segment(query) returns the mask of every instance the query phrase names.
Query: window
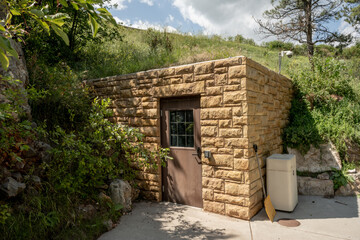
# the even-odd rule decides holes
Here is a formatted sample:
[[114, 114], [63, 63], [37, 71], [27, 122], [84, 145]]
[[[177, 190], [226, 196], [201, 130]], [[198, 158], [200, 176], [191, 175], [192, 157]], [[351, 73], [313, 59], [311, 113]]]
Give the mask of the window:
[[170, 146], [181, 147], [194, 147], [194, 130], [193, 111], [191, 110], [179, 110], [175, 111], [170, 111]]

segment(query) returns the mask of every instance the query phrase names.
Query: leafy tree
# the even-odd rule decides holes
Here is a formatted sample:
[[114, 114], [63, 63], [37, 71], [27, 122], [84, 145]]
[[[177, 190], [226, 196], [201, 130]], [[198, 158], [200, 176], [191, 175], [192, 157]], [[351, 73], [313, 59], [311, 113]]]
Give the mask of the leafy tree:
[[312, 57], [314, 54], [314, 45], [321, 42], [326, 43], [330, 41], [336, 41], [341, 35], [330, 30], [327, 24], [336, 18], [337, 15], [341, 8], [342, 0], [270, 0], [274, 8], [263, 13], [266, 23], [256, 18], [256, 22], [260, 25], [259, 31], [267, 36], [276, 36], [283, 39], [296, 41], [300, 43], [306, 43], [310, 62], [312, 62]]
[[68, 35], [62, 30], [70, 18], [69, 13], [80, 11], [85, 12], [88, 17], [88, 21], [91, 27], [93, 37], [97, 34], [99, 27], [99, 21], [103, 20], [110, 21], [115, 24], [116, 23], [111, 14], [104, 8], [99, 8], [95, 9], [93, 5], [98, 4], [102, 4], [103, 0], [72, 0], [68, 1], [64, 0], [59, 0], [55, 3], [53, 2], [25, 0], [20, 1], [12, 0], [0, 0], [0, 7], [1, 16], [0, 25], [0, 61], [3, 68], [7, 69], [9, 65], [9, 56], [18, 57], [16, 52], [11, 45], [9, 39], [15, 39], [20, 42], [24, 41], [25, 36], [29, 34], [37, 26], [38, 26], [49, 35], [53, 32], [57, 35], [69, 46], [70, 42]]
[[342, 16], [344, 16], [346, 21], [349, 23], [353, 26], [354, 26], [357, 31], [360, 31], [360, 0], [345, 0], [346, 4], [342, 12]]

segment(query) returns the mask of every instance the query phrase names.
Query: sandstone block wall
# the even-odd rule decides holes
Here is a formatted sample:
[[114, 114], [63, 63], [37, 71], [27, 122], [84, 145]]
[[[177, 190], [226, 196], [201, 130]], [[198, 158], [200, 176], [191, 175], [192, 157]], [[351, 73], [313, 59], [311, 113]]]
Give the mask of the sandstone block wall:
[[[160, 146], [160, 99], [164, 97], [176, 97], [190, 95], [201, 95], [201, 144], [202, 150], [210, 150], [212, 154], [212, 159], [202, 158], [202, 193], [204, 210], [249, 220], [262, 206], [262, 195], [260, 178], [257, 168], [255, 154], [251, 146], [255, 143], [259, 146], [259, 156], [262, 160], [262, 167], [266, 157], [274, 153], [282, 153], [281, 136], [281, 130], [286, 124], [292, 92], [291, 81], [285, 77], [276, 73], [245, 57], [236, 57], [225, 59], [135, 73], [87, 81], [88, 84], [93, 86], [97, 96], [102, 97], [108, 97], [112, 99], [112, 106], [115, 116], [113, 120], [117, 122], [137, 127], [146, 135], [145, 142], [148, 147], [154, 149]], [[161, 168], [156, 171], [150, 172], [146, 169], [139, 174], [138, 181], [143, 196], [150, 199], [161, 201]]]

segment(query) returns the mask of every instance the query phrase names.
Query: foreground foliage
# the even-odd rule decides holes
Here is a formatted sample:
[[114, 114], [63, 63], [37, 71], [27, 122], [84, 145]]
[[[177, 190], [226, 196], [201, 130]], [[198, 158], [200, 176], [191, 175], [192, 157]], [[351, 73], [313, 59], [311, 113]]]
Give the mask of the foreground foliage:
[[333, 142], [341, 155], [342, 159], [346, 159], [346, 142], [351, 141], [360, 144], [360, 110], [359, 93], [356, 88], [358, 84], [354, 78], [349, 74], [349, 70], [342, 62], [329, 58], [325, 59], [317, 58], [313, 60], [315, 65], [314, 72], [310, 69], [301, 69], [298, 65], [294, 65], [290, 75], [295, 85], [295, 95], [292, 101], [292, 107], [290, 113], [290, 123], [284, 131], [284, 140], [285, 144], [291, 147], [301, 148], [305, 153], [311, 144], [317, 145], [322, 142], [329, 141]]

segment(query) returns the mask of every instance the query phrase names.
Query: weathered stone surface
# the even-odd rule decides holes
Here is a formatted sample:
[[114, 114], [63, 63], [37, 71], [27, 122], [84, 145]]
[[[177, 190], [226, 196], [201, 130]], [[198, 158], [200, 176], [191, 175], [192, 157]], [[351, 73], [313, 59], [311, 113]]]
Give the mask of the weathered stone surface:
[[204, 199], [203, 205], [203, 209], [206, 211], [222, 214], [225, 214], [225, 205], [224, 203], [209, 201], [205, 201]]
[[348, 183], [347, 185], [343, 186], [340, 187], [335, 193], [336, 196], [355, 196], [359, 194], [360, 194], [360, 185], [358, 185], [358, 183], [354, 182], [356, 183]]
[[249, 213], [249, 208], [247, 207], [238, 206], [238, 205], [227, 204], [225, 205], [226, 213], [227, 215], [238, 218], [244, 219], [248, 219], [250, 218]]
[[[261, 183], [257, 172], [255, 156], [252, 146], [253, 142], [262, 146], [259, 150], [259, 156], [264, 160], [269, 154], [282, 152], [281, 132], [287, 121], [287, 117], [291, 104], [291, 82], [286, 78], [278, 78], [276, 73], [259, 66], [251, 60], [247, 61], [246, 57], [235, 57], [227, 59], [205, 62], [144, 72], [112, 78], [105, 78], [94, 83], [95, 92], [104, 97], [110, 97], [113, 101], [113, 106], [115, 117], [112, 121], [137, 127], [145, 134], [144, 146], [152, 151], [160, 147], [160, 99], [166, 97], [178, 97], [200, 95], [200, 129], [202, 151], [210, 151], [213, 156], [209, 159], [201, 156], [202, 166], [202, 196], [204, 203], [204, 210], [241, 218], [248, 219], [256, 213], [262, 206]], [[159, 169], [150, 171], [143, 169], [136, 164], [131, 164], [140, 171], [135, 181], [141, 191], [140, 195], [149, 200], [161, 201], [161, 173]]]
[[334, 188], [333, 181], [331, 180], [321, 180], [309, 177], [302, 177], [298, 176], [297, 178], [298, 190], [299, 194], [304, 195], [309, 195], [324, 196], [329, 197], [334, 196], [334, 191], [333, 186]]
[[131, 202], [132, 192], [131, 187], [129, 183], [123, 180], [117, 179], [116, 179], [110, 184], [109, 188], [110, 192], [110, 196], [114, 204], [121, 204], [123, 207], [123, 211], [127, 212], [131, 210], [131, 208], [132, 200]]
[[357, 144], [353, 142], [346, 142], [347, 152], [347, 161], [350, 162], [360, 162], [360, 146]]
[[317, 175], [317, 179], [324, 180], [329, 180], [330, 178], [329, 174], [326, 172], [322, 173]]
[[7, 177], [0, 187], [0, 192], [8, 198], [13, 197], [14, 197], [23, 191], [26, 187], [27, 186], [23, 183], [17, 182], [14, 178], [10, 177]]
[[218, 128], [215, 126], [203, 126], [201, 129], [201, 135], [205, 137], [213, 137], [217, 136]]
[[79, 209], [80, 215], [83, 217], [81, 218], [87, 219], [89, 220], [93, 218], [93, 217], [96, 213], [97, 212], [96, 208], [92, 205], [91, 204], [85, 205], [81, 204], [83, 205], [80, 205], [78, 211]]
[[304, 156], [296, 149], [288, 148], [288, 153], [296, 155], [297, 171], [306, 172], [315, 172], [313, 173], [320, 172], [329, 171], [333, 168], [337, 169], [341, 169], [341, 160], [338, 153], [335, 148], [331, 143], [326, 144], [321, 144], [319, 149], [318, 149], [311, 145], [310, 149]]
[[204, 188], [208, 188], [210, 189], [223, 191], [224, 189], [224, 180], [220, 179], [212, 178], [203, 177], [202, 180], [202, 185]]

